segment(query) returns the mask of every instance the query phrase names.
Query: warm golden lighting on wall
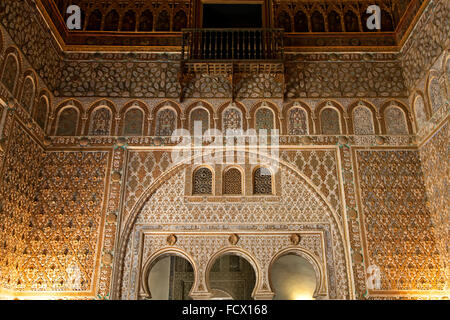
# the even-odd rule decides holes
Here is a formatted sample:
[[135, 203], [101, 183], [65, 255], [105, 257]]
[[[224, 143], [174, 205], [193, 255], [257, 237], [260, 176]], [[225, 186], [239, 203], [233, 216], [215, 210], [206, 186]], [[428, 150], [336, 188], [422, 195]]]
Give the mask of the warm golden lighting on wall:
[[314, 300], [314, 299], [309, 293], [305, 292], [295, 292], [293, 295], [292, 301], [293, 300]]

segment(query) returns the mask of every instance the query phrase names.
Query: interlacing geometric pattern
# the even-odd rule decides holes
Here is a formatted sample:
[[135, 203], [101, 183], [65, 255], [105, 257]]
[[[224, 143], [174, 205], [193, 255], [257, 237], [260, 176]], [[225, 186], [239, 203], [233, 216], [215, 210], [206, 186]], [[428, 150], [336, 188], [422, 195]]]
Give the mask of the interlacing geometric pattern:
[[140, 109], [134, 108], [126, 112], [124, 122], [124, 130], [123, 135], [127, 136], [142, 135], [143, 127], [144, 114], [143, 113]]
[[435, 236], [432, 231], [433, 227], [432, 217], [428, 208], [424, 179], [420, 165], [419, 153], [415, 151], [357, 151], [361, 192], [361, 199], [366, 232], [365, 245], [368, 254], [366, 263], [367, 267], [372, 264], [378, 266], [381, 272], [381, 290], [444, 290], [446, 283], [445, 275], [441, 262]]
[[[135, 209], [138, 213], [135, 228], [148, 226], [152, 230], [152, 226], [158, 226], [159, 231], [175, 224], [181, 231], [184, 226], [192, 230], [200, 227], [199, 223], [210, 225], [209, 230], [213, 230], [229, 224], [242, 224], [243, 220], [247, 224], [257, 226], [276, 224], [283, 228], [293, 228], [290, 230], [309, 230], [317, 228], [325, 232], [325, 245], [330, 293], [330, 297], [338, 297], [342, 298], [348, 295], [348, 287], [343, 246], [337, 224], [329, 208], [313, 188], [309, 185], [294, 172], [283, 167], [280, 172], [283, 185], [280, 202], [271, 202], [262, 200], [249, 202], [233, 203], [222, 201], [214, 202], [190, 203], [185, 201], [184, 194], [185, 169], [166, 180], [163, 185], [154, 192], [142, 209]], [[289, 238], [285, 235], [279, 238], [283, 245], [271, 246], [262, 236], [253, 236], [252, 245], [247, 245], [239, 240], [238, 246], [244, 246], [261, 258], [261, 265], [268, 266], [271, 256], [282, 247], [289, 245]], [[187, 247], [188, 251], [196, 250], [206, 254], [205, 259], [222, 246], [223, 240], [217, 236], [198, 235], [198, 246], [191, 244]], [[131, 252], [127, 250], [124, 263], [123, 286], [127, 287], [133, 280], [129, 274], [129, 270], [137, 270], [135, 250], [139, 247], [135, 247]], [[152, 242], [151, 246], [144, 245], [146, 255], [154, 253], [153, 251], [166, 246], [166, 235], [160, 240], [150, 235], [147, 240]], [[301, 240], [309, 249], [307, 236]], [[183, 236], [179, 236], [180, 245], [184, 246]], [[205, 269], [207, 261], [202, 260], [200, 265]], [[228, 234], [224, 240], [228, 243]], [[319, 250], [316, 255], [321, 255]], [[264, 283], [267, 279], [261, 279]]]
[[159, 136], [171, 136], [173, 132], [176, 128], [176, 115], [174, 111], [170, 109], [163, 109], [158, 112], [156, 122], [156, 135]]
[[[449, 124], [445, 123], [439, 130], [420, 150], [420, 155], [422, 162], [422, 169], [424, 174], [428, 203], [428, 208], [430, 212], [434, 227], [433, 229], [436, 237], [436, 241], [442, 256], [442, 261], [446, 271], [449, 267], [449, 253], [448, 249], [450, 246], [450, 220], [448, 212], [450, 205], [450, 197], [448, 183], [449, 158], [450, 159], [448, 144], [449, 134]], [[447, 283], [450, 281], [450, 275], [447, 271]]]
[[110, 135], [110, 133], [112, 121], [111, 111], [107, 108], [103, 107], [96, 110], [94, 112], [91, 119], [90, 127], [89, 131], [89, 135], [96, 136], [105, 136]]
[[272, 186], [272, 174], [270, 170], [266, 168], [262, 167], [261, 168], [257, 168], [254, 172], [253, 181], [253, 193], [256, 194], [271, 194], [273, 193]]
[[224, 190], [223, 194], [238, 195], [242, 194], [242, 175], [240, 170], [236, 168], [229, 168], [224, 174], [223, 180]]
[[16, 121], [11, 133], [11, 143], [5, 161], [5, 167], [0, 185], [0, 287], [21, 290], [39, 290], [40, 276], [46, 276], [36, 269], [38, 265], [31, 269], [31, 265], [36, 258], [35, 253], [42, 256], [43, 252], [34, 252], [35, 246], [41, 244], [35, 233], [35, 225], [38, 214], [39, 192], [42, 174], [37, 169], [42, 161], [42, 150]]
[[354, 109], [353, 113], [354, 129], [354, 133], [360, 135], [374, 134], [374, 127], [373, 123], [372, 112], [367, 108], [363, 106], [361, 106]]
[[307, 120], [307, 115], [304, 109], [300, 108], [294, 108], [290, 110], [289, 115], [289, 134], [292, 135], [303, 135], [308, 133]]
[[[35, 223], [32, 236], [36, 238], [36, 242], [32, 242], [31, 248], [37, 255], [38, 259], [29, 261], [28, 268], [34, 268], [43, 278], [43, 284], [48, 290], [53, 289], [65, 291], [89, 291], [91, 287], [97, 265], [96, 257], [99, 251], [101, 225], [103, 209], [105, 182], [108, 159], [108, 152], [49, 152], [43, 161], [41, 183], [41, 206], [35, 217]], [[67, 271], [76, 268], [80, 281], [77, 288], [73, 288], [67, 282], [68, 276]], [[34, 282], [37, 280], [30, 277], [29, 282]], [[39, 241], [39, 239], [46, 239], [46, 241]]]
[[193, 187], [192, 194], [196, 195], [199, 194], [212, 194], [212, 188], [213, 182], [212, 180], [213, 178], [211, 170], [207, 168], [199, 168], [194, 172], [193, 179]]
[[172, 162], [170, 152], [164, 151], [155, 151], [151, 152], [147, 151], [130, 151], [127, 168], [127, 179], [125, 185], [125, 200], [123, 212], [123, 219], [126, 220], [133, 207], [148, 187], [150, 187], [153, 182], [167, 170], [169, 169]]

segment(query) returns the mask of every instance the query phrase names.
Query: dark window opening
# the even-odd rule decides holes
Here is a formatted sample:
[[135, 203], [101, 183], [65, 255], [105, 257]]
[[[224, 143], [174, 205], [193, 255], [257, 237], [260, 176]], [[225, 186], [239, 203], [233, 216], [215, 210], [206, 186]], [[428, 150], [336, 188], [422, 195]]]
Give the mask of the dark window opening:
[[203, 28], [262, 28], [263, 25], [262, 20], [262, 5], [258, 4], [203, 4]]

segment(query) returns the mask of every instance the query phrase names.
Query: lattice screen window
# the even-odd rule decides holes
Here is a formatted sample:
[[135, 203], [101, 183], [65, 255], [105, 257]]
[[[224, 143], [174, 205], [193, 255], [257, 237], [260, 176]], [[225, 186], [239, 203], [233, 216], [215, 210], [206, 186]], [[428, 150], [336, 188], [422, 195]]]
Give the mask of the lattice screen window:
[[253, 179], [254, 189], [254, 194], [273, 194], [272, 187], [272, 175], [269, 169], [261, 167], [255, 170]]
[[240, 170], [236, 168], [230, 168], [230, 169], [226, 171], [223, 178], [224, 188], [224, 194], [233, 195], [238, 195], [242, 194], [242, 176]]
[[193, 190], [192, 194], [194, 195], [207, 194], [212, 194], [212, 179], [213, 179], [211, 170], [207, 168], [203, 167], [198, 169], [194, 172], [193, 179]]

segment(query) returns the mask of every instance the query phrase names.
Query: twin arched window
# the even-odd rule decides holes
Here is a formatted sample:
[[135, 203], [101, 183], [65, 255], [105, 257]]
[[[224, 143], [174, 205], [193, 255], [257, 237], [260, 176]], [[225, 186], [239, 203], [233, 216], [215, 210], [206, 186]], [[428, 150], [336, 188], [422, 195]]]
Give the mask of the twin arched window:
[[[192, 195], [213, 195], [213, 185], [214, 187], [213, 178], [214, 178], [212, 170], [207, 167], [199, 167], [194, 171], [192, 181]], [[222, 183], [223, 185], [223, 195], [243, 195], [243, 175], [240, 169], [233, 167], [224, 170]], [[267, 168], [263, 167], [259, 167], [253, 171], [253, 194], [258, 195], [273, 195], [273, 176], [271, 171]]]

